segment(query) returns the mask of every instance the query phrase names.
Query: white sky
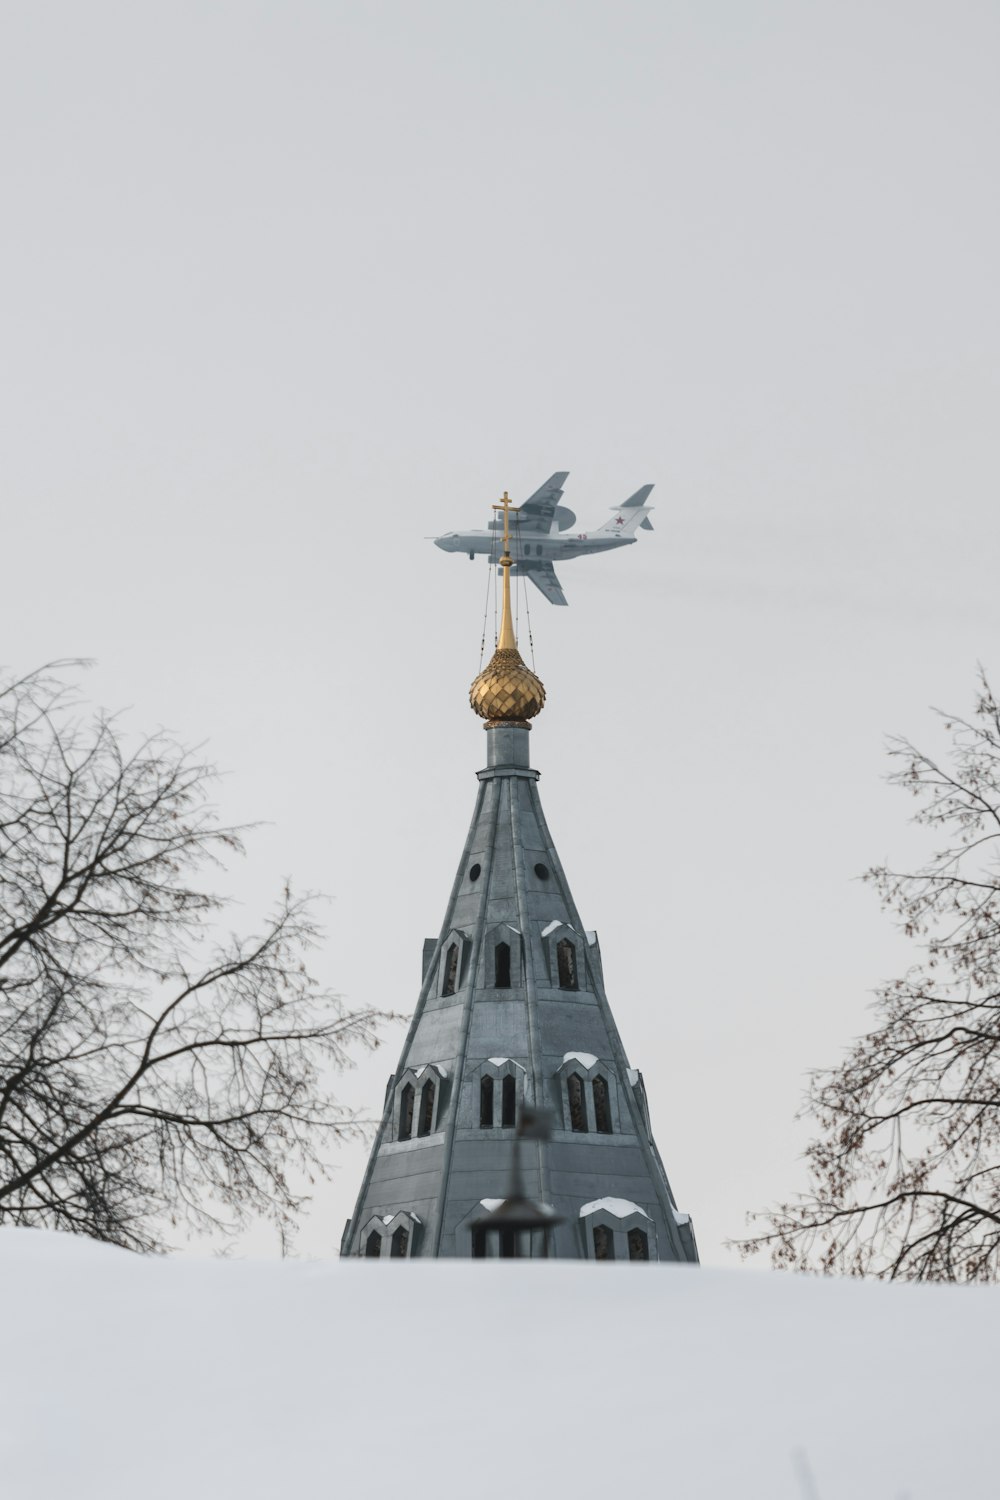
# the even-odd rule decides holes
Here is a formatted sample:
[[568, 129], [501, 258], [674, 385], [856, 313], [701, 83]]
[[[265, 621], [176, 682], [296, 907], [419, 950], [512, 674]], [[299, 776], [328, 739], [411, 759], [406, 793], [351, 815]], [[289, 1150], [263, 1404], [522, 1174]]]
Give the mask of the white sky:
[[[655, 481], [655, 533], [620, 555], [564, 567], [568, 610], [531, 598], [538, 668], [551, 696], [532, 743], [547, 814], [585, 922], [600, 932], [610, 997], [632, 1062], [645, 1072], [659, 1147], [707, 1262], [733, 1263], [721, 1243], [756, 1208], [800, 1183], [803, 1129], [792, 1124], [806, 1069], [829, 1062], [864, 1025], [871, 989], [909, 957], [857, 874], [881, 857], [919, 851], [903, 796], [885, 788], [884, 731], [928, 737], [928, 703], [968, 708], [977, 659], [996, 670], [997, 437], [999, 10], [988, 3], [510, 3], [96, 3], [6, 4], [0, 17], [2, 481], [2, 657], [20, 669], [67, 653], [96, 657], [87, 692], [140, 729], [164, 723], [221, 764], [224, 817], [267, 820], [231, 881], [250, 926], [285, 876], [333, 896], [320, 973], [355, 1002], [412, 1008], [424, 936], [438, 932], [486, 748], [464, 695], [478, 664], [486, 566], [436, 551], [425, 536], [481, 524], [500, 490], [522, 498], [558, 467], [572, 471], [566, 498], [587, 526], [645, 481]], [[300, 1242], [312, 1254], [334, 1250], [360, 1180], [362, 1149], [344, 1150]], [[377, 1113], [399, 1036], [345, 1081], [344, 1096]]]

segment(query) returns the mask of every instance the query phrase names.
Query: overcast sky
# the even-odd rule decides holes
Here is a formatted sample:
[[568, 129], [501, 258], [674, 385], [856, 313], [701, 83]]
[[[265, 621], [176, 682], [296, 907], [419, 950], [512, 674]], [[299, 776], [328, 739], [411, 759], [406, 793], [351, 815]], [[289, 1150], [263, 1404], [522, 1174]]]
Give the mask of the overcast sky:
[[[0, 7], [2, 659], [22, 669], [54, 656], [93, 656], [86, 692], [136, 729], [166, 725], [220, 763], [222, 815], [266, 822], [224, 883], [239, 900], [232, 924], [252, 927], [285, 876], [332, 896], [318, 971], [354, 1003], [413, 1008], [423, 938], [438, 931], [470, 817], [486, 740], [465, 696], [478, 661], [487, 565], [437, 551], [427, 536], [481, 525], [503, 488], [522, 499], [556, 469], [571, 470], [565, 500], [590, 527], [642, 483], [654, 482], [655, 532], [617, 555], [576, 560], [561, 571], [569, 609], [531, 597], [537, 666], [550, 698], [531, 740], [547, 815], [585, 923], [600, 933], [610, 999], [632, 1062], [645, 1072], [655, 1132], [682, 1209], [692, 1212], [705, 1262], [730, 1264], [744, 1214], [801, 1184], [804, 1129], [792, 1123], [808, 1068], [830, 1063], [864, 1026], [873, 988], [911, 956], [857, 876], [875, 860], [919, 855], [905, 797], [884, 784], [886, 731], [933, 738], [928, 704], [969, 709], [979, 659], [1000, 678], [997, 644], [1000, 9], [987, 3], [615, 0], [383, 3], [29, 3]], [[358, 1189], [365, 1151], [351, 1147], [315, 1203], [301, 1249], [332, 1253]], [[377, 1114], [402, 1035], [344, 1081], [345, 1098]]]

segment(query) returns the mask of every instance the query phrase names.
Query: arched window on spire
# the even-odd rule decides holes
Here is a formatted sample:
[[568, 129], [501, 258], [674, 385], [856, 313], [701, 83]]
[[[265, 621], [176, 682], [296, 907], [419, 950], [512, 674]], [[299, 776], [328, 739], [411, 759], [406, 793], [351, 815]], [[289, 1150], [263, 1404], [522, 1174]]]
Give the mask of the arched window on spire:
[[500, 922], [490, 927], [483, 935], [482, 981], [496, 989], [507, 990], [522, 982], [522, 935], [519, 929], [508, 922]]
[[605, 1224], [598, 1224], [593, 1229], [594, 1260], [615, 1260], [613, 1231]]
[[610, 1101], [607, 1079], [600, 1075], [595, 1075], [592, 1081], [594, 1109], [595, 1128], [598, 1133], [612, 1133], [612, 1123]]
[[639, 1261], [654, 1261], [658, 1258], [655, 1225], [645, 1208], [630, 1200], [606, 1197], [584, 1204], [579, 1211], [583, 1232], [583, 1247], [585, 1256], [596, 1260]]
[[415, 1136], [433, 1135], [439, 1128], [442, 1109], [447, 1110], [447, 1086], [448, 1070], [443, 1064], [436, 1062], [407, 1067], [395, 1082], [396, 1141], [409, 1141]]
[[567, 1088], [571, 1129], [575, 1132], [588, 1132], [587, 1114], [583, 1080], [576, 1072], [569, 1074], [567, 1081]]
[[[584, 1051], [568, 1051], [555, 1074], [561, 1098], [562, 1129], [568, 1130], [594, 1131], [607, 1136], [621, 1128], [621, 1114], [618, 1101], [618, 1086], [613, 1062]], [[625, 1258], [622, 1250], [618, 1258]]]
[[[482, 1062], [472, 1080], [471, 1095], [466, 1095], [467, 1102], [462, 1109], [467, 1111], [462, 1120], [462, 1125], [474, 1125], [478, 1119], [479, 1129], [501, 1128], [509, 1131], [516, 1127], [518, 1107], [525, 1096], [525, 1071], [523, 1066], [512, 1059], [504, 1057], [491, 1057]], [[474, 1112], [477, 1094], [478, 1098], [478, 1118]]]
[[402, 1141], [408, 1140], [412, 1137], [415, 1094], [413, 1086], [408, 1083], [400, 1091], [400, 1109], [398, 1139]]
[[574, 945], [570, 939], [564, 938], [557, 943], [557, 957], [558, 983], [560, 988], [568, 990], [577, 990], [578, 986], [576, 952]]
[[446, 996], [455, 995], [458, 978], [459, 949], [457, 943], [452, 943], [447, 950], [445, 962], [444, 980], [442, 994]]
[[418, 1123], [418, 1136], [425, 1136], [431, 1133], [434, 1116], [435, 1084], [429, 1078], [422, 1086], [419, 1118]]
[[647, 1233], [638, 1227], [634, 1227], [628, 1231], [627, 1237], [629, 1256], [630, 1261], [649, 1261], [649, 1246]]
[[418, 1249], [416, 1238], [422, 1222], [417, 1215], [408, 1210], [401, 1210], [394, 1214], [372, 1216], [362, 1227], [359, 1239], [358, 1255], [368, 1258], [411, 1258]]

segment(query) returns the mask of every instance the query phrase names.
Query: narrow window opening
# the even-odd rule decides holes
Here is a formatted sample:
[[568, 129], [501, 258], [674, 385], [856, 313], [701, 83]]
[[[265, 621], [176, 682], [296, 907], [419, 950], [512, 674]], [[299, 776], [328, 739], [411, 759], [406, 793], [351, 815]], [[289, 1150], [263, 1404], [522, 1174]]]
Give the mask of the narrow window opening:
[[593, 1078], [593, 1090], [595, 1126], [598, 1133], [612, 1133], [612, 1126], [609, 1091], [607, 1082], [604, 1077], [598, 1075]]
[[381, 1254], [382, 1238], [378, 1231], [373, 1230], [366, 1239], [365, 1254], [365, 1258], [379, 1258]]
[[501, 1122], [503, 1128], [513, 1128], [516, 1123], [516, 1082], [514, 1077], [508, 1074], [504, 1079], [502, 1085], [502, 1117]]
[[568, 939], [562, 939], [557, 945], [558, 984], [561, 989], [574, 990], [578, 989], [577, 975], [576, 953], [573, 943]]
[[511, 949], [509, 944], [505, 942], [499, 942], [494, 949], [495, 987], [500, 988], [509, 988], [511, 984]]
[[413, 1086], [407, 1083], [400, 1092], [400, 1115], [398, 1136], [399, 1140], [409, 1140], [412, 1135], [415, 1096]]
[[479, 1227], [473, 1230], [472, 1239], [472, 1254], [473, 1258], [486, 1258], [486, 1232], [484, 1228]]
[[638, 1228], [632, 1228], [628, 1234], [629, 1259], [633, 1261], [649, 1261], [648, 1239], [646, 1233]]
[[422, 1086], [420, 1112], [418, 1124], [418, 1136], [425, 1136], [431, 1133], [433, 1119], [435, 1092], [435, 1084], [429, 1080]]
[[407, 1254], [409, 1238], [409, 1230], [401, 1224], [392, 1234], [390, 1253], [391, 1257], [405, 1258]]
[[446, 955], [444, 983], [442, 993], [446, 996], [455, 994], [458, 976], [458, 960], [459, 954], [458, 945], [453, 943], [449, 947]]
[[487, 1075], [481, 1078], [480, 1091], [480, 1128], [492, 1128], [494, 1119], [494, 1081], [491, 1076]]
[[599, 1261], [615, 1259], [613, 1233], [607, 1225], [596, 1225], [593, 1230], [594, 1258]]
[[517, 1258], [517, 1250], [516, 1233], [514, 1229], [505, 1227], [499, 1231], [499, 1253], [501, 1258]]
[[576, 1132], [587, 1132], [588, 1128], [583, 1080], [578, 1074], [574, 1073], [569, 1075], [567, 1082], [569, 1109], [571, 1129]]

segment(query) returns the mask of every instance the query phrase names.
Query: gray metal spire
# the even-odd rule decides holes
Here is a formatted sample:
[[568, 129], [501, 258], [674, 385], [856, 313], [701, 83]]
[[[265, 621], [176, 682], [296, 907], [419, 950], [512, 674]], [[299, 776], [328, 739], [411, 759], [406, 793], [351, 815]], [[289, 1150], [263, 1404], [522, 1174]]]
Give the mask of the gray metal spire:
[[550, 1131], [528, 1131], [520, 1146], [520, 1175], [526, 1200], [553, 1222], [550, 1253], [559, 1258], [698, 1260], [690, 1218], [678, 1211], [651, 1133], [642, 1078], [629, 1064], [607, 1001], [596, 934], [584, 931], [540, 805], [537, 772], [529, 766], [529, 724], [544, 704], [544, 688], [519, 657], [509, 621], [509, 551], [503, 555], [504, 621], [495, 657], [471, 688], [472, 705], [487, 721], [488, 765], [481, 772], [475, 810], [439, 937], [425, 942], [423, 983], [396, 1074], [389, 1079], [383, 1116], [342, 1247], [343, 1255], [448, 1256], [539, 1253], [540, 1234], [484, 1235], [481, 1224], [508, 1194], [516, 1123], [524, 1110], [549, 1113]]

